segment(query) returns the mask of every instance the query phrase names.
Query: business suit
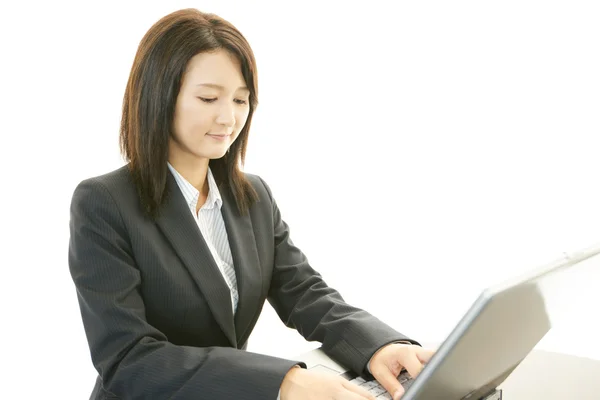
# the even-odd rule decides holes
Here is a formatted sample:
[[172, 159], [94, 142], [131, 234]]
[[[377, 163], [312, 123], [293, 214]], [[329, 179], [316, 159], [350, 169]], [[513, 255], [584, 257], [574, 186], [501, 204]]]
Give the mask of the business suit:
[[296, 362], [244, 351], [266, 298], [287, 326], [298, 330], [307, 340], [322, 342], [327, 353], [363, 375], [369, 359], [376, 350], [389, 342], [408, 339], [367, 313], [348, 305], [334, 289], [329, 288], [290, 239], [288, 229], [266, 184], [258, 176], [246, 175], [260, 197], [245, 217], [238, 213], [232, 194], [226, 187], [219, 187], [223, 199], [222, 212], [230, 244], [238, 283], [239, 299], [237, 313], [233, 315], [228, 288], [172, 176], [168, 175], [167, 188], [168, 200], [155, 222], [144, 215], [127, 166], [108, 174], [83, 181], [74, 192], [71, 207], [69, 263], [77, 294], [93, 363], [99, 374], [91, 399], [275, 399], [285, 374]]

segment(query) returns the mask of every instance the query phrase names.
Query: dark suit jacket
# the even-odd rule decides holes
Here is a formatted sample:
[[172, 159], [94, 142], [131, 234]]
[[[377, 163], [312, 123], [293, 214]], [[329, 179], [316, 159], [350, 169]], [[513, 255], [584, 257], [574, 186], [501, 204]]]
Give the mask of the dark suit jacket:
[[222, 212], [232, 252], [239, 292], [238, 311], [233, 315], [229, 290], [172, 175], [168, 174], [169, 200], [156, 222], [144, 216], [127, 166], [110, 173], [81, 182], [73, 193], [70, 222], [69, 267], [76, 289], [93, 363], [99, 374], [91, 399], [275, 399], [285, 374], [297, 362], [248, 352], [245, 346], [267, 298], [287, 327], [297, 329], [308, 341], [320, 341], [328, 354], [364, 376], [367, 362], [377, 349], [390, 342], [406, 338], [366, 312], [346, 304], [338, 292], [328, 286], [290, 239], [288, 229], [266, 183], [259, 176], [246, 175], [260, 197], [247, 216], [240, 216], [228, 188], [220, 187], [223, 200]]

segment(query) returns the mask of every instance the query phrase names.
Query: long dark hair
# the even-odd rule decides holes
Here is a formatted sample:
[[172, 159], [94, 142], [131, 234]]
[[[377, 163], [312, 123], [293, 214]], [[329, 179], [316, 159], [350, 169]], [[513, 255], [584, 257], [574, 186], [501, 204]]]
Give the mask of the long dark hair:
[[245, 125], [225, 156], [219, 159], [210, 160], [209, 165], [219, 187], [230, 190], [242, 216], [257, 199], [256, 193], [239, 168], [244, 162], [252, 116], [257, 104], [257, 75], [255, 59], [251, 47], [243, 35], [229, 22], [213, 14], [204, 13], [194, 9], [183, 9], [164, 16], [151, 27], [140, 42], [131, 70], [124, 96], [120, 132], [121, 151], [129, 165], [144, 210], [150, 217], [155, 217], [166, 200], [168, 149], [169, 138], [172, 133], [175, 105], [186, 68], [191, 58], [200, 53], [224, 49], [239, 60], [246, 85], [250, 91], [249, 114]]

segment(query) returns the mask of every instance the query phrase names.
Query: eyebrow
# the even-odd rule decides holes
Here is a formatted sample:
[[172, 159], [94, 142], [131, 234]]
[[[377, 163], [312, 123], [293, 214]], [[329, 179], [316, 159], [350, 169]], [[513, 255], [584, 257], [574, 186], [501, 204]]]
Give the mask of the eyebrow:
[[[225, 87], [221, 85], [210, 83], [200, 83], [202, 84], [198, 84], [195, 86], [200, 86], [209, 87], [222, 90], [225, 90]], [[245, 86], [240, 86], [236, 91], [242, 90], [245, 91], [251, 91]]]

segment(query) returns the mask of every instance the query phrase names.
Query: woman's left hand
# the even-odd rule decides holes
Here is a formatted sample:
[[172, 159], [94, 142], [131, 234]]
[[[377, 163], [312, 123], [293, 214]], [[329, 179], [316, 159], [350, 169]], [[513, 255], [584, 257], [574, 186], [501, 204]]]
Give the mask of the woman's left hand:
[[371, 374], [392, 396], [394, 400], [400, 399], [404, 393], [404, 389], [398, 380], [398, 377], [403, 368], [407, 370], [411, 377], [415, 378], [421, 371], [425, 363], [427, 363], [434, 353], [434, 350], [425, 349], [417, 345], [394, 343], [386, 346], [377, 351], [372, 358], [370, 365]]

